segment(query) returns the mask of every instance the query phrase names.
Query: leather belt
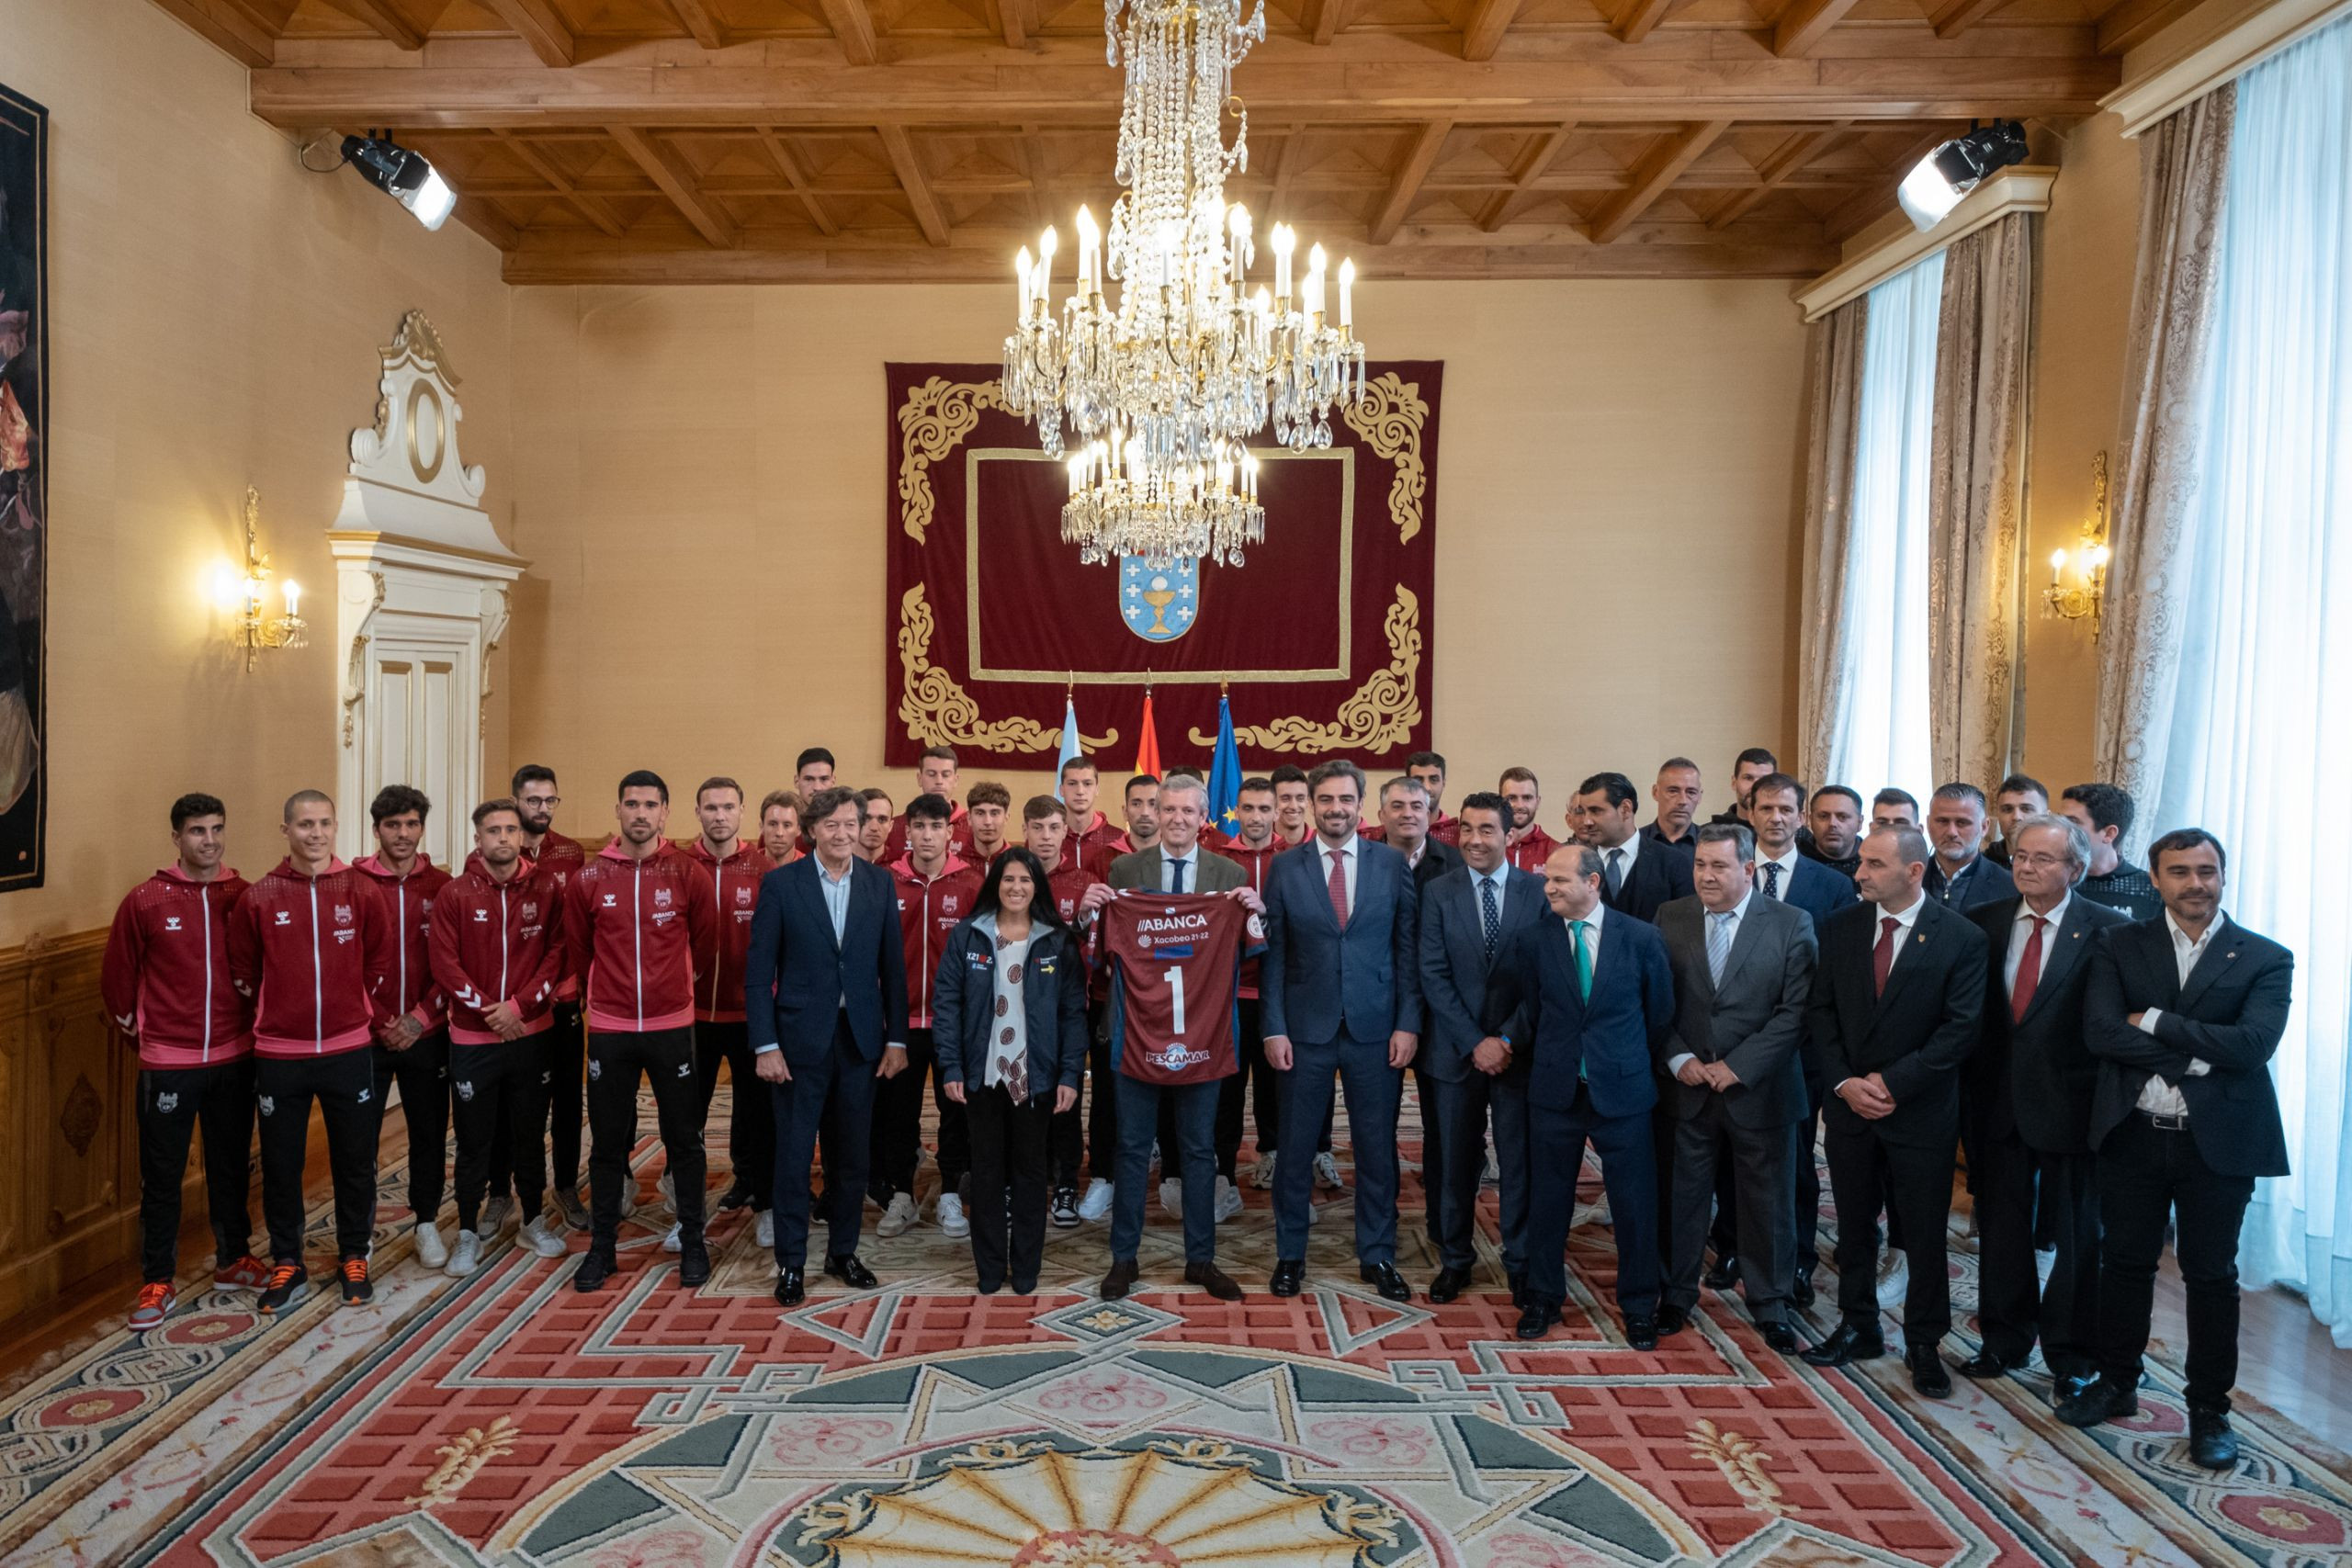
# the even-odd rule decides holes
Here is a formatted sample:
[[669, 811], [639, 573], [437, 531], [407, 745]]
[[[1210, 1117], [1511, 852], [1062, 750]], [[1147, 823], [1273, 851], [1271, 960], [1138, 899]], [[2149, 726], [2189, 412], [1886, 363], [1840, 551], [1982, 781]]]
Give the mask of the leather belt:
[[2158, 1131], [2183, 1132], [2188, 1131], [2188, 1119], [2186, 1113], [2175, 1115], [2169, 1114], [2160, 1114], [2144, 1111], [2135, 1111], [2135, 1114], [2139, 1115]]

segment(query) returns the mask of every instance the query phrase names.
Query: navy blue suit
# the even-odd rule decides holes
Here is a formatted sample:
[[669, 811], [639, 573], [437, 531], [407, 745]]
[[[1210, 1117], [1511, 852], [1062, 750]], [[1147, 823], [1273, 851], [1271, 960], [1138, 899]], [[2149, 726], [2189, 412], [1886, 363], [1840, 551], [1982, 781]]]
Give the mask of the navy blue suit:
[[828, 1154], [829, 1255], [841, 1258], [855, 1253], [866, 1186], [876, 1066], [888, 1045], [906, 1042], [908, 1014], [903, 948], [893, 885], [887, 871], [853, 859], [847, 916], [838, 941], [820, 881], [820, 862], [814, 854], [770, 873], [762, 882], [746, 961], [746, 1012], [750, 1043], [755, 1054], [779, 1048], [791, 1077], [771, 1087], [777, 1135], [774, 1205], [778, 1267], [803, 1268], [809, 1228], [808, 1175], [820, 1133]]
[[1568, 921], [1555, 913], [1507, 941], [1487, 982], [1484, 1023], [1528, 1056], [1532, 1144], [1544, 1151], [1544, 1170], [1532, 1184], [1528, 1221], [1529, 1303], [1557, 1308], [1566, 1296], [1564, 1253], [1585, 1145], [1589, 1139], [1601, 1157], [1618, 1253], [1617, 1297], [1627, 1317], [1654, 1315], [1661, 1294], [1660, 1225], [1649, 1114], [1658, 1100], [1653, 1054], [1675, 1028], [1675, 995], [1669, 954], [1655, 927], [1611, 911], [1601, 921], [1589, 998], [1581, 995]]
[[[1343, 929], [1331, 902], [1324, 843], [1318, 836], [1273, 858], [1263, 886], [1267, 942], [1261, 967], [1261, 1024], [1264, 1037], [1286, 1036], [1293, 1047], [1293, 1066], [1283, 1079], [1281, 1125], [1306, 1133], [1325, 1122], [1337, 1076], [1345, 1093], [1356, 1172], [1355, 1237], [1360, 1262], [1394, 1264], [1397, 1188], [1396, 1121], [1403, 1073], [1387, 1060], [1391, 1033], [1421, 1031], [1423, 1012], [1418, 969], [1418, 888], [1402, 854], [1383, 843], [1355, 840], [1356, 874], [1351, 911]], [[1277, 1259], [1304, 1259], [1311, 1199], [1312, 1160], [1302, 1157], [1277, 1161], [1274, 1193]]]
[[[1787, 886], [1782, 891], [1782, 900], [1809, 913], [1816, 926], [1830, 915], [1860, 901], [1852, 878], [1819, 862], [1799, 854]], [[1760, 888], [1762, 877], [1759, 866], [1758, 881]]]
[[1634, 848], [1636, 855], [1631, 865], [1625, 866], [1618, 892], [1612, 896], [1607, 892], [1606, 864], [1610, 851], [1597, 848], [1604, 865], [1602, 883], [1604, 903], [1612, 910], [1654, 924], [1658, 911], [1668, 901], [1695, 895], [1693, 855], [1647, 840], [1636, 845], [1630, 841], [1618, 849]]

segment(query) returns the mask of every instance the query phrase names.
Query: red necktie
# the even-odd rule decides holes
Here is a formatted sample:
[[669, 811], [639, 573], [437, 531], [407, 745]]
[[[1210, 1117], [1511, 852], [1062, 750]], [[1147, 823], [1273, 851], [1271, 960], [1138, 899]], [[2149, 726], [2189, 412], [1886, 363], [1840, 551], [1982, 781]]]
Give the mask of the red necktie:
[[1874, 995], [1883, 995], [1894, 958], [1897, 933], [1902, 923], [1896, 917], [1883, 917], [1881, 936], [1873, 950]]
[[2030, 915], [2032, 929], [2023, 950], [2012, 987], [2011, 999], [2013, 1021], [2021, 1021], [2032, 999], [2038, 982], [2042, 961], [2043, 930], [2049, 921], [2040, 915]]
[[1349, 906], [1344, 853], [1335, 849], [1328, 852], [1331, 862], [1329, 884], [1329, 895], [1338, 924], [1343, 931], [1349, 920]]

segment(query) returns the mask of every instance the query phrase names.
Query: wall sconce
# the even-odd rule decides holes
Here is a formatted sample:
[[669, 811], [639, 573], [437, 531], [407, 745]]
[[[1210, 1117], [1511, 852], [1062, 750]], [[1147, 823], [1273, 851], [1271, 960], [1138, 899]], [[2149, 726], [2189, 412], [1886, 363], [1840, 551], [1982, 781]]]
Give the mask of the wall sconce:
[[2063, 548], [2053, 552], [2051, 560], [2052, 577], [2043, 595], [2047, 613], [2060, 619], [2077, 620], [2089, 617], [2094, 641], [2099, 635], [2107, 570], [2110, 557], [2108, 537], [2109, 476], [2107, 452], [2101, 451], [2093, 457], [2093, 507], [2082, 524], [2078, 547], [2072, 554]]
[[271, 576], [268, 555], [257, 550], [258, 498], [256, 490], [249, 486], [244, 504], [245, 558], [244, 574], [232, 584], [235, 604], [232, 610], [232, 642], [244, 650], [246, 672], [253, 672], [259, 651], [265, 649], [298, 649], [307, 646], [306, 623], [299, 616], [300, 585], [289, 580], [281, 584], [284, 614], [273, 617], [266, 613], [267, 581]]

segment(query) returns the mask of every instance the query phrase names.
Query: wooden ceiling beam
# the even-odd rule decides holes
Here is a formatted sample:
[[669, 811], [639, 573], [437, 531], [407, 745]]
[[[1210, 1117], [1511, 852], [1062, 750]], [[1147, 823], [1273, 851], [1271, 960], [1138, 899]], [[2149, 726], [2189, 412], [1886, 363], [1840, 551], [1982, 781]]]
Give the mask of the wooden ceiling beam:
[[1949, 127], [1928, 130], [1906, 147], [1904, 152], [1866, 184], [1854, 197], [1825, 217], [1823, 225], [1826, 237], [1837, 244], [1871, 223], [1893, 206], [1896, 186], [1917, 163], [1956, 132]]
[[732, 220], [699, 187], [695, 174], [675, 150], [646, 132], [628, 125], [611, 127], [613, 139], [644, 171], [710, 246], [730, 248], [738, 243], [741, 235]]
[[1708, 230], [1719, 231], [1751, 210], [1772, 191], [1782, 186], [1809, 162], [1849, 132], [1844, 127], [1839, 126], [1795, 134], [1757, 166], [1758, 184], [1736, 192], [1707, 220]]
[[722, 28], [711, 12], [706, 0], [666, 0], [668, 8], [680, 23], [702, 48], [714, 51], [725, 47], [727, 40]]
[[2121, 0], [2099, 17], [2096, 46], [2102, 55], [2120, 55], [2152, 38], [2200, 4], [2202, 0]]
[[1511, 187], [1494, 197], [1477, 218], [1478, 228], [1486, 233], [1496, 233], [1531, 198], [1528, 194], [1548, 172], [1566, 144], [1577, 121], [1567, 120], [1530, 145], [1510, 176]]
[[386, 0], [328, 0], [334, 8], [368, 27], [379, 36], [401, 50], [413, 52], [421, 50], [426, 41], [425, 34]]
[[822, 0], [823, 14], [848, 62], [854, 66], [874, 65], [879, 59], [878, 42], [871, 11], [865, 0]]
[[1830, 31], [1854, 6], [1859, 0], [1792, 0], [1774, 26], [1773, 52], [1783, 60], [1803, 57]]
[[1931, 28], [1939, 39], [1953, 39], [2004, 7], [2010, 0], [1946, 0], [1930, 15]]
[[277, 43], [276, 31], [229, 0], [155, 0], [158, 6], [249, 70], [266, 68], [273, 63]]
[[1317, 46], [1329, 46], [1347, 24], [1345, 12], [1350, 0], [1304, 0], [1300, 15], [1301, 31]]
[[[499, 133], [502, 145], [605, 234], [618, 238], [627, 228], [601, 196], [582, 191], [560, 167], [526, 141], [503, 132]], [[481, 191], [478, 182], [471, 188]]]
[[1589, 231], [1594, 244], [1611, 244], [1673, 184], [1675, 180], [1730, 127], [1732, 121], [1718, 119], [1691, 124], [1660, 142], [1638, 165], [1629, 186], [1608, 201], [1593, 215]]
[[1462, 55], [1465, 61], [1480, 62], [1491, 60], [1521, 6], [1521, 0], [1474, 0], [1470, 17], [1464, 26]]
[[500, 250], [511, 255], [521, 244], [522, 231], [492, 206], [480, 198], [461, 194], [453, 212], [457, 220], [481, 235]]
[[1442, 148], [1453, 126], [1449, 120], [1438, 120], [1424, 125], [1410, 145], [1399, 167], [1395, 171], [1386, 195], [1370, 224], [1367, 235], [1374, 245], [1385, 245], [1396, 236], [1396, 231]]
[[1650, 34], [1674, 7], [1678, 0], [1631, 0], [1612, 28], [1621, 43], [1631, 44], [1639, 43]]
[[578, 55], [578, 40], [552, 0], [483, 0], [490, 9], [527, 43], [544, 66], [561, 69], [575, 64]]
[[759, 130], [759, 141], [767, 157], [791, 188], [820, 231], [830, 237], [840, 232], [840, 227], [820, 197], [810, 186], [808, 180], [779, 132], [773, 127], [761, 127]]
[[1028, 33], [1023, 0], [992, 0], [997, 11], [1000, 33], [1006, 47], [1019, 49], [1026, 47]]
[[910, 134], [903, 127], [885, 126], [879, 129], [881, 137], [894, 171], [905, 192], [915, 219], [928, 243], [935, 248], [948, 244], [949, 224], [926, 178]]

